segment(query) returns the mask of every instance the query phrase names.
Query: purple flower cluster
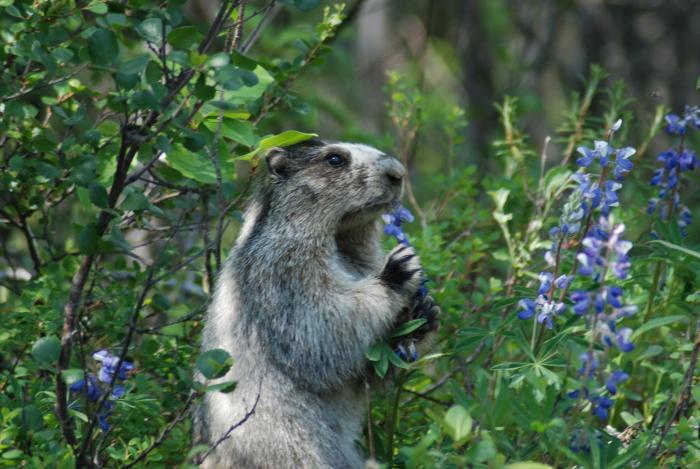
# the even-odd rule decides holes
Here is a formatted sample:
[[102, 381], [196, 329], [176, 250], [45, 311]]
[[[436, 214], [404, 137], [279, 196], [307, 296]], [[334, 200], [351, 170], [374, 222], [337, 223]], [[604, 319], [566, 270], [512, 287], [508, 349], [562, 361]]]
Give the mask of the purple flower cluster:
[[[630, 376], [624, 371], [616, 370], [609, 374], [605, 382], [605, 386], [593, 392], [589, 392], [585, 387], [582, 392], [579, 388], [567, 394], [571, 398], [578, 398], [582, 395], [590, 402], [591, 408], [591, 413], [604, 422], [608, 419], [610, 409], [614, 403], [610, 396], [616, 396], [618, 389], [618, 385], [626, 381]], [[579, 376], [593, 377], [598, 370], [600, 363], [599, 357], [597, 353], [586, 352], [580, 355], [581, 365], [579, 372]]]
[[700, 107], [686, 107], [683, 117], [673, 114], [668, 114], [665, 119], [667, 123], [666, 130], [670, 135], [680, 136], [681, 141], [678, 147], [673, 147], [659, 154], [656, 160], [662, 164], [655, 172], [653, 177], [650, 181], [651, 185], [659, 188], [658, 196], [649, 200], [646, 213], [652, 214], [659, 208], [660, 217], [664, 220], [668, 219], [670, 212], [679, 211], [677, 221], [682, 237], [687, 236], [687, 226], [692, 223], [691, 211], [687, 206], [680, 204], [680, 180], [681, 174], [694, 170], [699, 165], [696, 153], [685, 146], [685, 136], [688, 129], [700, 130]]
[[[629, 254], [633, 244], [622, 238], [626, 227], [622, 224], [615, 224], [611, 213], [620, 203], [618, 196], [624, 177], [634, 166], [630, 158], [637, 152], [632, 147], [614, 148], [609, 141], [622, 124], [620, 120], [611, 127], [608, 141], [595, 141], [592, 148], [582, 146], [577, 149], [580, 157], [576, 160], [579, 169], [572, 178], [577, 187], [570, 195], [562, 210], [558, 225], [550, 230], [551, 247], [544, 255], [549, 269], [539, 274], [539, 286], [536, 297], [520, 300], [517, 314], [520, 319], [532, 318], [552, 329], [554, 316], [564, 313], [567, 307], [563, 301], [575, 279], [578, 288], [568, 294], [573, 313], [584, 318], [589, 329], [589, 350], [579, 356], [581, 364], [577, 374], [582, 380], [581, 387], [568, 395], [573, 398], [584, 397], [594, 416], [603, 421], [607, 420], [613, 403], [612, 397], [617, 393], [619, 384], [628, 379], [628, 375], [621, 371], [606, 371], [610, 363], [606, 356], [612, 348], [627, 353], [635, 348], [631, 341], [632, 329], [618, 326], [624, 318], [636, 313], [638, 307], [624, 304], [623, 290], [615, 281], [627, 279], [631, 266]], [[570, 275], [561, 274], [563, 265], [571, 256], [562, 254], [573, 246], [577, 246]], [[597, 162], [598, 174], [589, 172]]]
[[665, 129], [669, 135], [684, 135], [687, 129], [693, 129], [700, 130], [700, 108], [696, 106], [686, 106], [682, 117], [672, 113], [665, 116], [666, 125]]
[[[402, 224], [414, 221], [414, 217], [409, 210], [399, 204], [397, 204], [391, 212], [382, 215], [382, 218], [385, 223], [384, 230], [384, 234], [394, 237], [399, 243], [409, 246], [410, 243], [402, 228]], [[395, 349], [396, 355], [403, 360], [411, 362], [418, 360], [418, 352], [413, 340], [409, 339], [406, 341], [398, 344]], [[426, 286], [427, 280], [423, 277], [418, 292], [419, 297], [424, 297], [429, 293]]]
[[628, 328], [617, 328], [619, 320], [637, 313], [637, 307], [633, 305], [625, 305], [622, 300], [623, 290], [618, 285], [605, 284], [607, 272], [612, 272], [613, 277], [620, 280], [627, 279], [630, 263], [627, 253], [633, 247], [631, 242], [621, 239], [625, 229], [624, 224], [614, 224], [611, 217], [601, 217], [600, 224], [591, 229], [582, 243], [583, 249], [577, 257], [579, 264], [579, 274], [593, 278], [599, 287], [596, 291], [574, 290], [570, 296], [574, 313], [580, 316], [584, 316], [593, 328], [592, 333], [607, 347], [617, 346], [622, 352], [630, 352], [635, 347], [630, 341], [632, 331]]
[[402, 225], [405, 222], [409, 223], [414, 220], [414, 216], [407, 209], [400, 205], [397, 205], [392, 212], [383, 215], [382, 217], [385, 223], [384, 230], [384, 234], [392, 236], [401, 244], [410, 245], [407, 237], [403, 230]]
[[[96, 378], [93, 374], [88, 374], [87, 379], [82, 379], [77, 381], [70, 386], [70, 392], [75, 393], [84, 392], [90, 402], [95, 402], [99, 399], [103, 392], [100, 388], [99, 382], [109, 385], [114, 378], [116, 373], [116, 380], [125, 380], [134, 369], [134, 365], [127, 361], [123, 361], [117, 371], [117, 367], [120, 357], [112, 355], [107, 350], [101, 350], [93, 354], [93, 358], [101, 364]], [[109, 397], [105, 402], [98, 418], [99, 427], [104, 431], [109, 430], [109, 425], [106, 419], [112, 414], [113, 401], [122, 397], [126, 392], [124, 386], [115, 384]]]
[[[560, 253], [564, 241], [579, 234], [584, 216], [591, 216], [591, 210], [599, 209], [601, 214], [607, 217], [613, 208], [619, 205], [617, 192], [622, 186], [621, 182], [625, 174], [634, 168], [630, 158], [637, 151], [630, 147], [615, 149], [607, 141], [595, 141], [592, 149], [581, 145], [577, 150], [581, 156], [576, 163], [582, 168], [572, 177], [578, 184], [577, 190], [573, 191], [563, 208], [559, 224], [549, 231], [549, 236], [552, 242], [551, 248], [545, 252], [545, 260], [554, 273], [559, 273]], [[545, 323], [548, 328], [552, 328], [552, 317], [565, 311], [567, 306], [559, 301], [554, 301], [553, 297], [556, 289], [566, 291], [573, 280], [573, 276], [557, 275], [552, 287], [552, 278], [555, 274], [541, 271], [538, 295], [535, 299], [524, 299], [519, 302], [518, 318], [528, 319], [534, 316], [538, 322]], [[599, 238], [605, 234], [599, 228], [593, 227], [593, 235], [589, 232], [583, 242], [584, 250], [576, 256], [580, 267], [579, 273], [585, 276], [591, 276], [596, 273], [595, 281], [599, 282], [601, 262], [600, 253], [604, 241]], [[626, 276], [630, 265], [626, 253], [631, 247], [631, 243], [626, 242], [614, 243], [617, 262], [612, 263], [611, 268], [617, 274]], [[597, 161], [601, 169], [601, 173], [597, 178], [585, 171]], [[611, 130], [611, 135], [620, 128], [622, 121], [617, 121]], [[612, 167], [612, 179], [605, 180]]]
[[577, 148], [578, 153], [582, 155], [576, 162], [581, 168], [588, 168], [597, 160], [602, 172], [606, 177], [612, 167], [612, 180], [601, 176], [598, 181], [594, 181], [591, 174], [581, 171], [577, 172], [574, 176], [574, 180], [579, 184], [579, 189], [584, 199], [582, 206], [585, 212], [598, 208], [603, 215], [608, 215], [613, 207], [620, 206], [617, 192], [622, 186], [621, 182], [625, 174], [633, 168], [633, 164], [630, 159], [637, 151], [631, 147], [615, 149], [606, 141], [595, 141], [593, 149], [583, 146]]
[[540, 285], [536, 299], [524, 299], [520, 301], [518, 305], [520, 310], [517, 314], [519, 318], [525, 320], [535, 316], [537, 321], [541, 324], [545, 323], [546, 327], [551, 329], [553, 325], [552, 319], [554, 315], [558, 315], [562, 313], [566, 310], [566, 305], [562, 302], [556, 302], [549, 299], [550, 293], [557, 289], [565, 289], [570, 279], [567, 275], [562, 275], [553, 280], [553, 273], [544, 271], [539, 274]]

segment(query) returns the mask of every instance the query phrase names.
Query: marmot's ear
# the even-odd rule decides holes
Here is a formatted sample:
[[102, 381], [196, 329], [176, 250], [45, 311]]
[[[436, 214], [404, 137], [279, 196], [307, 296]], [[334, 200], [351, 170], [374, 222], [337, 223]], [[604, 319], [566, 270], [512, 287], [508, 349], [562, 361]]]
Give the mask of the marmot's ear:
[[279, 147], [272, 147], [267, 153], [265, 159], [269, 172], [274, 179], [285, 179], [288, 175], [288, 167], [289, 163], [287, 151], [283, 148]]

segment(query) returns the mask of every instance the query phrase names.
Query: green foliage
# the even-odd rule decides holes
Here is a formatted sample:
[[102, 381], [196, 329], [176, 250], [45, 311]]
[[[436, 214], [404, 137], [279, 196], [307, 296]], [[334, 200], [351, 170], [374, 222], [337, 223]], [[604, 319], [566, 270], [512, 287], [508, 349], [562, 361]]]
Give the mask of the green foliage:
[[[220, 1], [212, 23], [185, 17], [182, 0], [159, 2], [0, 2], [0, 242], [0, 467], [68, 467], [94, 460], [107, 467], [186, 467], [208, 448], [190, 448], [191, 409], [205, 392], [234, 392], [237, 382], [221, 381], [236, 358], [219, 349], [198, 355], [201, 322], [214, 279], [239, 228], [251, 176], [263, 151], [314, 137], [321, 107], [336, 118], [340, 134], [376, 145], [400, 158], [411, 170], [406, 204], [418, 217], [406, 230], [421, 258], [430, 292], [442, 309], [440, 330], [417, 362], [406, 363], [383, 341], [365, 352], [385, 386], [376, 386], [371, 396], [370, 417], [362, 443], [366, 454], [388, 467], [480, 467], [522, 469], [553, 467], [695, 467], [700, 461], [697, 439], [700, 397], [694, 378], [698, 352], [697, 325], [700, 300], [700, 257], [696, 231], [683, 239], [675, 223], [656, 220], [643, 214], [654, 164], [649, 152], [664, 124], [665, 106], [631, 101], [626, 83], [609, 79], [602, 67], [592, 66], [581, 90], [571, 90], [557, 132], [544, 142], [536, 141], [529, 127], [538, 100], [515, 88], [494, 107], [501, 124], [489, 153], [478, 159], [469, 154], [468, 123], [481, 117], [460, 106], [451, 88], [409, 68], [387, 73], [385, 134], [367, 135], [361, 118], [324, 96], [324, 89], [304, 73], [328, 73], [343, 60], [355, 64], [336, 35], [345, 22], [343, 6], [317, 8], [319, 0], [279, 0], [287, 23], [256, 43], [252, 31], [267, 19], [267, 2], [240, 10], [234, 1]], [[550, 329], [516, 318], [518, 301], [533, 296], [550, 228], [570, 209], [577, 146], [605, 138], [619, 117], [626, 123], [613, 140], [637, 147], [634, 173], [624, 187], [616, 217], [625, 222], [635, 246], [625, 292], [641, 312], [628, 320], [634, 331], [635, 350], [614, 357], [610, 366], [628, 372], [605, 424], [595, 421], [590, 404], [573, 401], [567, 393], [582, 386], [580, 354], [589, 346], [587, 325], [569, 312]], [[69, 388], [100, 372], [92, 353], [102, 349], [137, 365], [124, 381], [125, 396], [113, 400], [108, 432], [100, 428], [97, 403]], [[485, 39], [492, 44], [511, 25], [501, 2], [481, 2], [488, 27]], [[391, 336], [403, 337], [421, 326], [421, 319], [401, 325]], [[498, 43], [493, 52], [512, 59], [512, 51]], [[449, 58], [450, 45], [436, 43], [432, 46]], [[568, 252], [561, 265], [572, 266], [575, 257]], [[695, 186], [685, 177], [680, 181], [688, 192]], [[244, 28], [243, 40], [234, 39], [239, 24]]]

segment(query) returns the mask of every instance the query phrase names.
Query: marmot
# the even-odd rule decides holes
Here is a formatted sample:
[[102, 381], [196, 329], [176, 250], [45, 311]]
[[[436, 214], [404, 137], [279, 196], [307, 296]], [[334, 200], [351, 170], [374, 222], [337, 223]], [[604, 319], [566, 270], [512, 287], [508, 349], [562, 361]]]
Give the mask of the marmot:
[[400, 199], [406, 170], [397, 159], [363, 144], [331, 143], [314, 139], [290, 147], [270, 149], [265, 158], [237, 240], [220, 274], [204, 326], [202, 351], [222, 347], [235, 359], [231, 371], [218, 381], [234, 380], [239, 383], [233, 393], [207, 392], [195, 416], [195, 442], [213, 445], [257, 403], [254, 413], [209, 455], [201, 466], [215, 468], [362, 468], [363, 460], [355, 442], [360, 438], [364, 416], [364, 379], [369, 368], [364, 352], [399, 323], [402, 310], [416, 308], [429, 320], [417, 334], [417, 339], [436, 326], [437, 306], [416, 296], [423, 273], [417, 256], [411, 246], [399, 245], [386, 258], [380, 244], [381, 228], [380, 215]]

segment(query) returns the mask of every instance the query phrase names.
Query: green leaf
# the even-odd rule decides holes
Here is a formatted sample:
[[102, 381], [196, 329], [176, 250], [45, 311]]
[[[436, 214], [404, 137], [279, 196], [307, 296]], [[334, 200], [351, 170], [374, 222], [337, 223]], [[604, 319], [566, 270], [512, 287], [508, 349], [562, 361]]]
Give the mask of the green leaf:
[[237, 381], [227, 381], [212, 385], [207, 386], [202, 390], [205, 392], [217, 392], [228, 393], [232, 392], [236, 389], [237, 385]]
[[230, 58], [229, 54], [222, 52], [211, 55], [207, 61], [207, 66], [217, 69], [224, 67], [230, 63]]
[[233, 363], [233, 360], [228, 352], [222, 349], [212, 349], [200, 354], [196, 360], [196, 366], [205, 378], [210, 379], [218, 378], [226, 374], [229, 370]]
[[509, 195], [510, 191], [504, 188], [501, 188], [495, 191], [488, 191], [489, 196], [492, 198], [496, 206], [497, 211], [502, 212], [504, 208]]
[[369, 360], [374, 362], [379, 361], [382, 355], [382, 351], [384, 346], [383, 342], [379, 342], [369, 347], [365, 353], [365, 355]]
[[81, 369], [76, 369], [71, 369], [61, 370], [61, 377], [64, 382], [69, 386], [78, 381], [84, 379], [84, 371]]
[[552, 469], [552, 466], [546, 464], [529, 461], [522, 461], [524, 462], [519, 462], [507, 464], [508, 465], [503, 466], [503, 469]]
[[261, 140], [257, 148], [251, 152], [236, 158], [243, 160], [251, 160], [259, 153], [274, 147], [281, 147], [290, 146], [318, 136], [318, 134], [306, 133], [290, 130], [291, 131], [286, 131], [276, 135], [268, 136], [262, 139]]
[[84, 226], [80, 232], [78, 238], [78, 244], [81, 254], [91, 255], [97, 253], [98, 243], [98, 235], [95, 223], [91, 223]]
[[445, 415], [444, 422], [446, 430], [450, 437], [454, 440], [455, 446], [458, 446], [462, 443], [464, 443], [471, 433], [472, 429], [473, 421], [468, 411], [463, 407], [459, 405], [455, 405], [450, 408]]
[[290, 146], [315, 137], [318, 137], [318, 134], [312, 133], [305, 133], [293, 130], [289, 130], [276, 135], [266, 137], [261, 140], [259, 146], [261, 150], [266, 150], [275, 147], [283, 147]]
[[88, 53], [91, 59], [98, 65], [106, 65], [112, 63], [119, 55], [119, 46], [116, 35], [110, 30], [99, 28], [88, 38]]
[[545, 198], [549, 199], [553, 198], [560, 189], [564, 188], [571, 178], [571, 171], [564, 167], [557, 166], [548, 171], [544, 178], [544, 192]]
[[118, 71], [123, 74], [138, 74], [142, 73], [145, 69], [151, 57], [147, 54], [140, 54], [135, 57], [125, 62], [119, 67]]
[[384, 378], [388, 370], [389, 363], [388, 356], [383, 353], [379, 361], [375, 363], [375, 372], [380, 378]]
[[43, 425], [43, 420], [41, 412], [36, 405], [30, 404], [23, 407], [20, 415], [21, 417], [22, 425], [28, 429], [33, 431], [37, 431], [41, 429]]
[[690, 256], [700, 259], [700, 252], [694, 251], [678, 245], [668, 242], [661, 240], [653, 240], [648, 243], [654, 243], [659, 244], [670, 249], [678, 251]]
[[403, 324], [397, 328], [391, 333], [391, 337], [398, 337], [406, 335], [416, 330], [422, 326], [427, 323], [427, 319], [422, 318], [411, 320]]
[[96, 182], [89, 185], [89, 196], [92, 203], [97, 207], [106, 209], [110, 207], [109, 206], [108, 195], [105, 188], [99, 183]]
[[646, 332], [675, 322], [688, 322], [688, 318], [686, 316], [678, 315], [668, 316], [652, 319], [636, 329], [632, 337], [633, 340], [637, 338]]
[[83, 8], [97, 14], [102, 15], [107, 13], [108, 12], [108, 8], [105, 2], [99, 1], [93, 1], [88, 4], [88, 5]]
[[128, 195], [124, 201], [120, 206], [121, 209], [126, 210], [137, 211], [144, 210], [148, 209], [150, 204], [147, 198], [142, 194], [137, 192], [133, 192]]
[[43, 364], [52, 364], [58, 361], [61, 349], [61, 342], [56, 336], [47, 336], [37, 340], [32, 347], [31, 353], [34, 358], [35, 359]]
[[[160, 45], [163, 39], [163, 21], [159, 18], [148, 18], [140, 23], [135, 29], [142, 38], [149, 42]], [[166, 36], [170, 28], [166, 24]]]
[[23, 456], [24, 455], [23, 451], [22, 451], [18, 449], [14, 449], [6, 451], [2, 454], [2, 458], [5, 459], [12, 460], [17, 459]]
[[175, 144], [172, 151], [167, 154], [166, 160], [169, 165], [186, 177], [207, 184], [215, 184], [217, 179], [215, 169], [211, 160], [207, 157], [198, 153], [194, 153], [189, 151], [180, 144]]
[[188, 49], [195, 44], [199, 43], [203, 37], [194, 26], [187, 26], [173, 29], [167, 36], [168, 43], [174, 47], [180, 49]]

